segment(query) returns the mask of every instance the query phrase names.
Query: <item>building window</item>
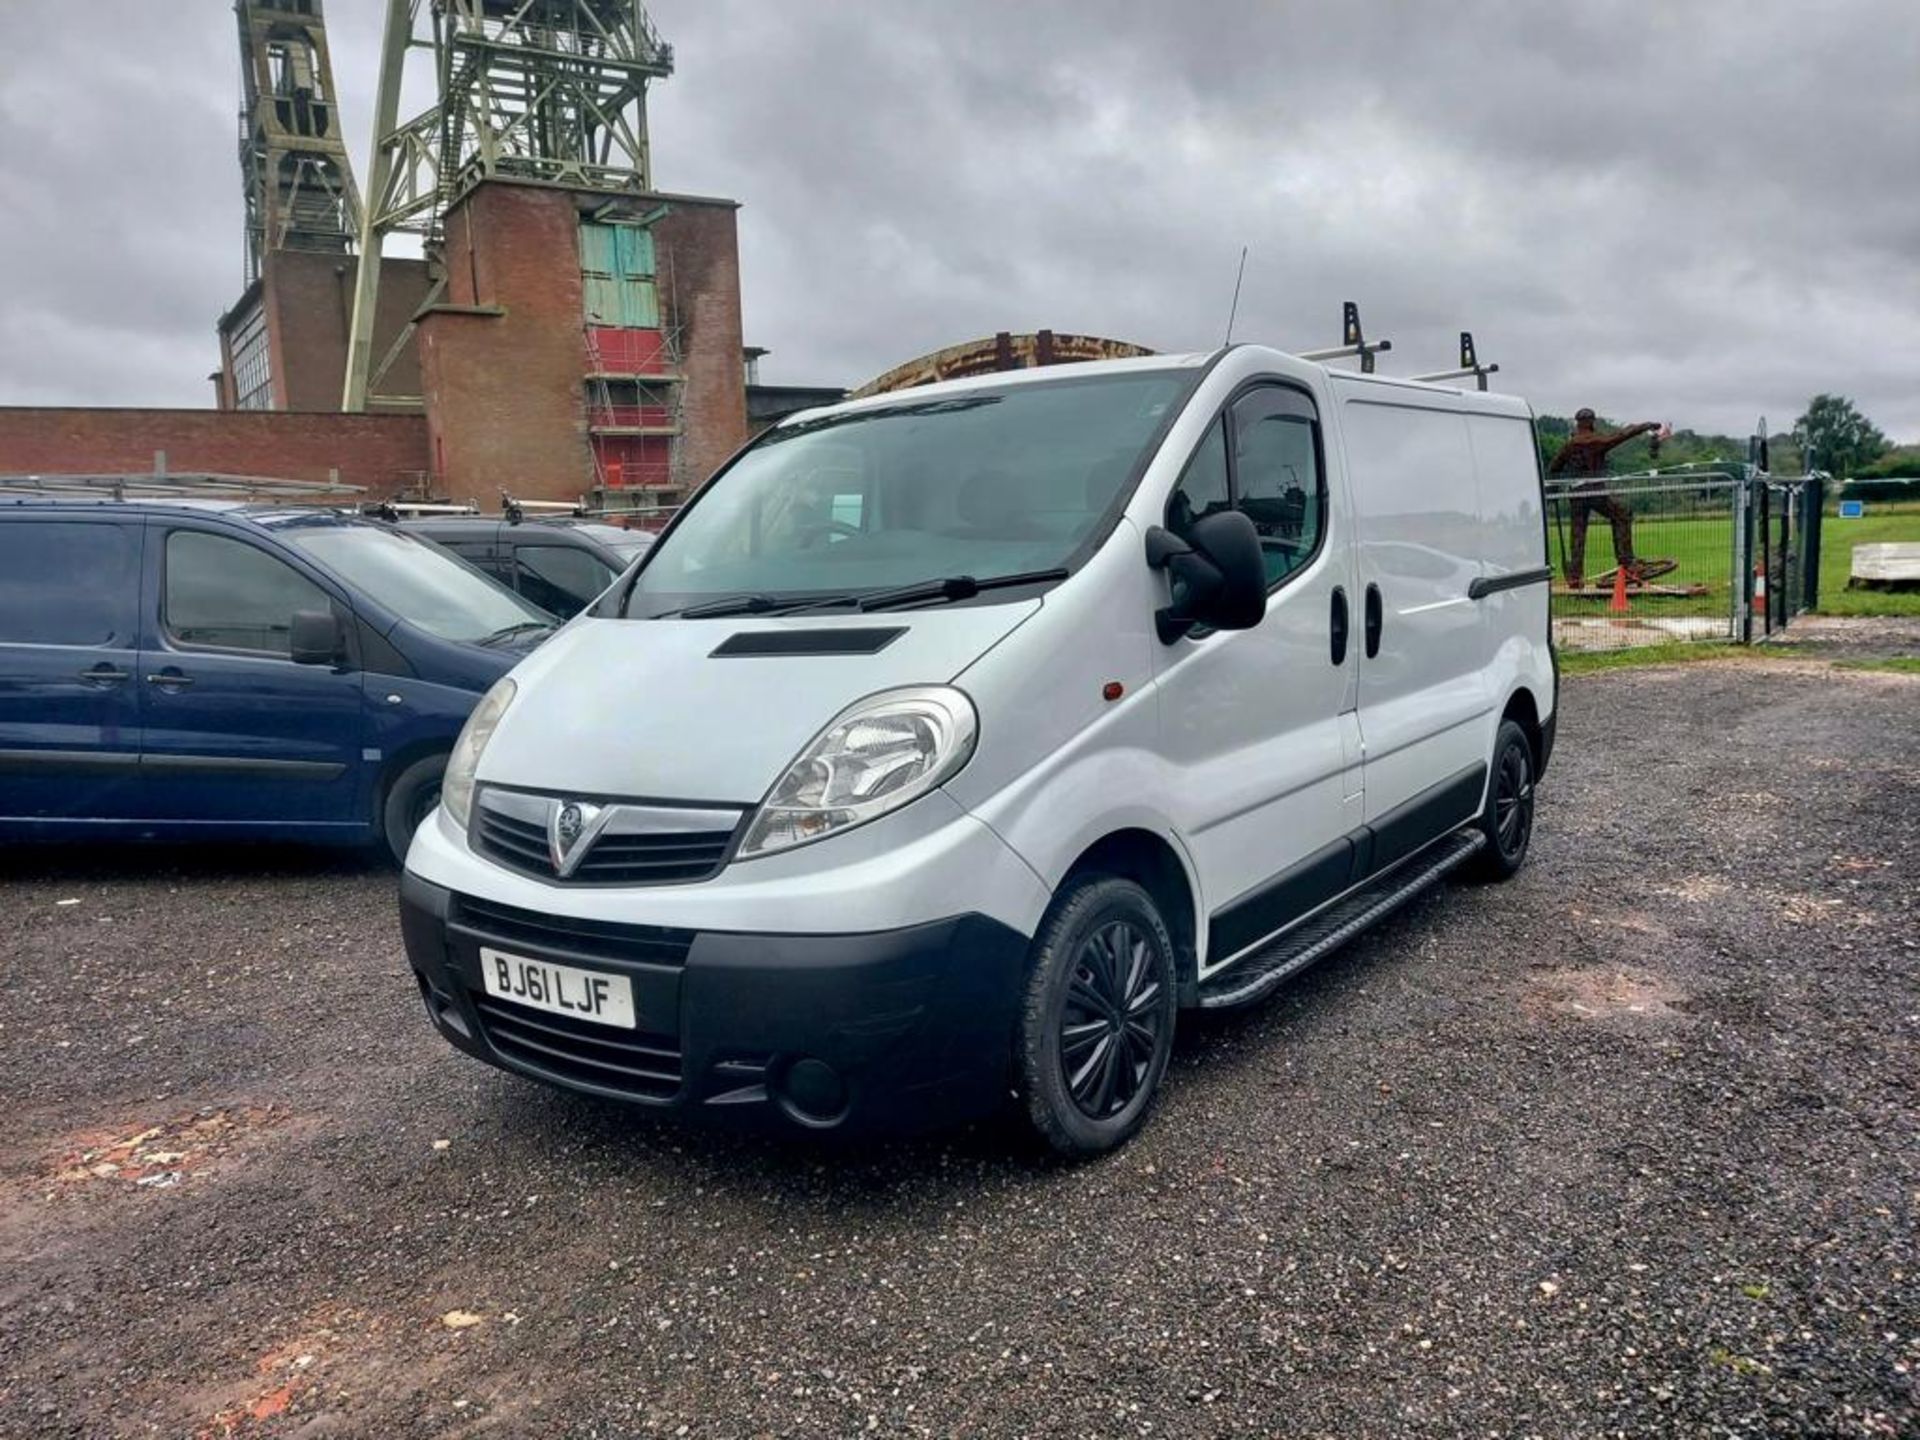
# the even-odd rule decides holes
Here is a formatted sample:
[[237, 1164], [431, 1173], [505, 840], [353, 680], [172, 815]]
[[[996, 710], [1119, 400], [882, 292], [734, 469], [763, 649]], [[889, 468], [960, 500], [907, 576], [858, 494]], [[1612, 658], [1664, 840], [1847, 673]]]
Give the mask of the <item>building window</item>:
[[256, 303], [232, 332], [230, 348], [235, 409], [244, 410], [269, 410], [274, 408], [269, 346], [263, 307]]

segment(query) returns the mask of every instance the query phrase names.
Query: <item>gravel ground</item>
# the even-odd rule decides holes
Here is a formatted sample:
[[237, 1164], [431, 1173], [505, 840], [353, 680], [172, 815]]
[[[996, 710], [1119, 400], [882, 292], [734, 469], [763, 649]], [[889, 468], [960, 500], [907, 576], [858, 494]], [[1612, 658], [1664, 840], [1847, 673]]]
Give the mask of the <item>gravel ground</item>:
[[0, 1435], [25, 1436], [1486, 1436], [1920, 1435], [1920, 971], [1920, 679], [1789, 659], [1609, 673], [1572, 681], [1529, 869], [1513, 884], [1432, 895], [1250, 1014], [1189, 1026], [1152, 1123], [1121, 1155], [1075, 1168], [1040, 1160], [1004, 1126], [859, 1151], [780, 1146], [669, 1128], [517, 1081], [461, 1058], [428, 1031], [403, 964], [389, 873], [304, 855], [13, 854], [0, 896]]

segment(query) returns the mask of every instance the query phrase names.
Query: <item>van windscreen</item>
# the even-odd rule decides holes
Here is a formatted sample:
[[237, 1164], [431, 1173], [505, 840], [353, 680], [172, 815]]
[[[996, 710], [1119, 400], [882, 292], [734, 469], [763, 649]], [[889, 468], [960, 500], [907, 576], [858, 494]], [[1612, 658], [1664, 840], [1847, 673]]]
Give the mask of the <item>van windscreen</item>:
[[349, 523], [319, 523], [286, 528], [287, 538], [313, 561], [411, 623], [440, 638], [469, 643], [489, 643], [555, 627], [560, 621], [438, 546], [377, 525]]
[[752, 596], [759, 607], [894, 588], [952, 576], [989, 577], [1050, 570], [1073, 562], [1194, 384], [1196, 371], [1162, 369], [1036, 382], [923, 398], [820, 417], [771, 431], [707, 488], [654, 549], [627, 599], [625, 614], [655, 617], [730, 596]]

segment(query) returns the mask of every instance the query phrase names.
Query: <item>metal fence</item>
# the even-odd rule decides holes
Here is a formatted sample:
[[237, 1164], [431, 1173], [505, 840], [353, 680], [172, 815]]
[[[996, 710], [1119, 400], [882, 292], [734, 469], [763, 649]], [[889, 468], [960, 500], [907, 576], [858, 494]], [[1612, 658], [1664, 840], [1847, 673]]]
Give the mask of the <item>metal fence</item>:
[[[1568, 650], [1597, 650], [1692, 640], [1735, 641], [1747, 638], [1743, 615], [1750, 588], [1739, 581], [1745, 570], [1753, 483], [1747, 477], [1717, 471], [1671, 476], [1626, 476], [1548, 489], [1547, 513], [1555, 570], [1550, 607], [1556, 644]], [[1621, 574], [1622, 552], [1645, 569]]]

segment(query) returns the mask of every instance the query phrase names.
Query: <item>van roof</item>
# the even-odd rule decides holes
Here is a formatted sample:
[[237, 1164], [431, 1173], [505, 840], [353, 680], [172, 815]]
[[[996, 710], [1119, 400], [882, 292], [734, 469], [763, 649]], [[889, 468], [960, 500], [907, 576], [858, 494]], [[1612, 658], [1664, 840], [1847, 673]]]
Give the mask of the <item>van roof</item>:
[[[828, 414], [852, 413], [932, 397], [1101, 375], [1199, 369], [1211, 363], [1224, 352], [1217, 351], [1162, 354], [983, 373], [879, 394], [806, 410], [782, 419], [782, 427]], [[1463, 389], [1447, 384], [1345, 370], [1329, 364], [1304, 360], [1273, 347], [1239, 344], [1228, 349], [1267, 349], [1299, 364], [1315, 366], [1335, 385], [1356, 384], [1414, 391], [1456, 402], [1456, 407], [1532, 419], [1531, 406], [1520, 396]]]
[[[1522, 397], [1500, 392], [1483, 392], [1446, 383], [1423, 381], [1410, 378], [1350, 371], [1322, 365], [1323, 369], [1336, 390], [1351, 392], [1365, 390], [1409, 392], [1444, 399], [1450, 402], [1447, 408], [1478, 411], [1530, 420], [1534, 417], [1530, 404]], [[1376, 397], [1384, 401], [1389, 398], [1385, 393]]]

